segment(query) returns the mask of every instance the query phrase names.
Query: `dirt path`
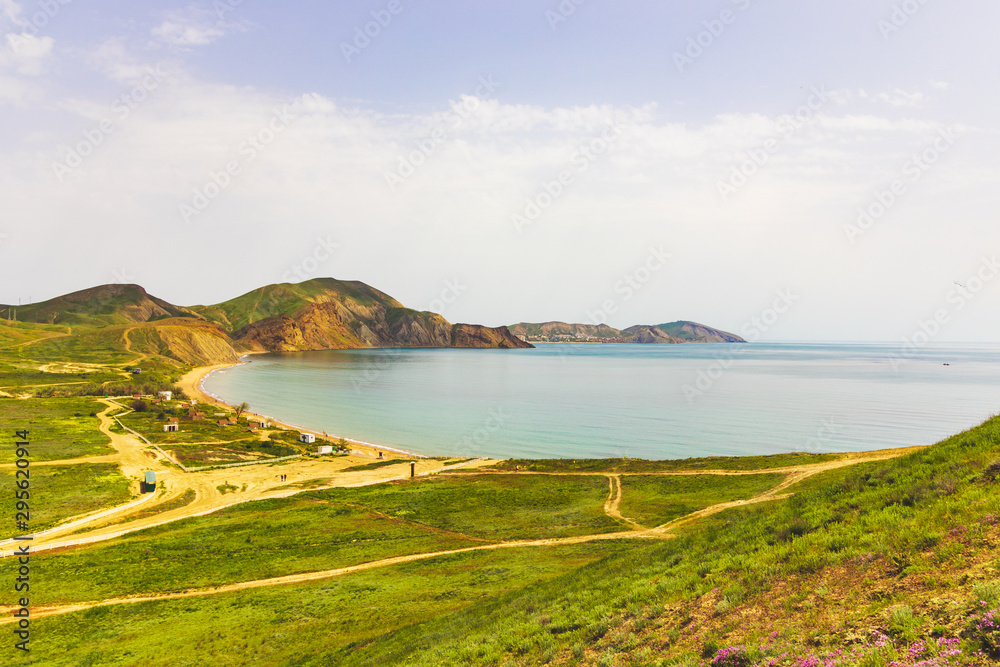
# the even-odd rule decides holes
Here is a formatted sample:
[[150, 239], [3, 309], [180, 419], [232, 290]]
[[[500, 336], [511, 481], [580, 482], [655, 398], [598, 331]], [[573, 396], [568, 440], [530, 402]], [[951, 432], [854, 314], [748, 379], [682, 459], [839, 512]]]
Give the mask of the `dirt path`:
[[[818, 473], [868, 461], [890, 459], [922, 448], [908, 448], [851, 455], [835, 461], [783, 469], [789, 473], [780, 484], [753, 498], [716, 504], [652, 529], [638, 528], [628, 531], [542, 540], [527, 540], [489, 544], [459, 549], [408, 555], [379, 560], [347, 567], [230, 584], [166, 594], [107, 599], [99, 601], [58, 606], [40, 607], [32, 611], [34, 616], [50, 616], [101, 607], [143, 602], [207, 596], [250, 589], [301, 583], [338, 577], [358, 572], [444, 556], [489, 550], [571, 545], [603, 540], [638, 539], [670, 539], [676, 537], [673, 530], [697, 520], [732, 508], [787, 498], [792, 494], [780, 493], [795, 484]], [[609, 497], [603, 508], [608, 515], [635, 527], [639, 525], [620, 514], [619, 507], [622, 497], [622, 486], [619, 474], [592, 473], [607, 476], [609, 480]], [[154, 518], [156, 525], [167, 522], [162, 520], [166, 515], [179, 514], [181, 518], [203, 514], [208, 512], [193, 513], [190, 505]], [[12, 623], [17, 620], [7, 614], [12, 608], [2, 607], [0, 625]], [[376, 478], [342, 486], [362, 486], [389, 481]], [[285, 493], [275, 494], [266, 497], [285, 497], [307, 489], [293, 489]], [[752, 474], [765, 474], [777, 470], [752, 471]], [[41, 550], [33, 544], [33, 551]], [[145, 524], [141, 519], [134, 523]], [[722, 474], [733, 474], [732, 470]]]
[[[630, 539], [667, 539], [672, 536], [658, 534], [652, 531], [624, 532], [530, 541], [507, 542], [396, 557], [335, 569], [302, 573], [280, 577], [236, 583], [166, 594], [107, 599], [100, 601], [58, 606], [38, 607], [32, 609], [32, 617], [49, 616], [70, 613], [98, 607], [206, 596], [260, 588], [309, 582], [338, 577], [354, 573], [440, 557], [473, 552], [507, 549], [573, 545], [605, 540]], [[0, 626], [18, 621], [6, 612], [15, 608], [0, 607]]]
[[620, 475], [614, 475], [607, 475], [609, 482], [609, 498], [605, 503], [603, 508], [605, 513], [610, 517], [624, 523], [634, 530], [642, 531], [647, 529], [631, 519], [622, 515], [619, 510], [619, 506], [622, 498], [622, 488]]
[[125, 351], [139, 356], [137, 358], [129, 362], [129, 365], [136, 365], [147, 359], [149, 355], [144, 353], [135, 351], [132, 349], [131, 342], [129, 335], [136, 327], [131, 327], [124, 330], [122, 336]]

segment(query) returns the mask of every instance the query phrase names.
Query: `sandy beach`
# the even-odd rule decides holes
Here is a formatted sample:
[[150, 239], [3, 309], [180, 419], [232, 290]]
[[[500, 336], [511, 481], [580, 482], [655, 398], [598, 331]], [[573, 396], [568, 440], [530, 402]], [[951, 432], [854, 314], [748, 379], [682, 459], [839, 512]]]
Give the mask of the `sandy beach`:
[[[244, 414], [290, 430], [311, 433], [319, 440], [334, 442], [342, 439], [350, 443], [354, 454], [376, 458], [380, 452], [390, 458], [427, 458], [426, 456], [405, 450], [361, 441], [342, 436], [329, 434], [285, 421], [270, 415], [262, 414], [251, 409]], [[246, 358], [256, 353], [246, 353], [235, 363], [197, 367], [180, 378], [177, 384], [188, 397], [231, 410], [236, 407], [206, 392], [202, 386], [205, 379], [213, 372], [238, 366], [247, 363]]]

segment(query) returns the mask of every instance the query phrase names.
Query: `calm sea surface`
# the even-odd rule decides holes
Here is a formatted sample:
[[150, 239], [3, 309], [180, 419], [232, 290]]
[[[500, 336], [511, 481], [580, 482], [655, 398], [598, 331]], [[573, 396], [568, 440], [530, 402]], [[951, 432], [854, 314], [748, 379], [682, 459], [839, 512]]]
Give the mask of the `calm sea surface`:
[[247, 401], [254, 411], [314, 430], [428, 455], [554, 458], [559, 457], [598, 457], [681, 458], [694, 456], [760, 454], [794, 451], [833, 452], [928, 444], [977, 424], [1000, 410], [1000, 345], [930, 346], [894, 365], [900, 345], [758, 344], [745, 345], [691, 345], [545, 344], [533, 350], [358, 350], [256, 355], [243, 365], [214, 373], [204, 382], [206, 390], [230, 403]]

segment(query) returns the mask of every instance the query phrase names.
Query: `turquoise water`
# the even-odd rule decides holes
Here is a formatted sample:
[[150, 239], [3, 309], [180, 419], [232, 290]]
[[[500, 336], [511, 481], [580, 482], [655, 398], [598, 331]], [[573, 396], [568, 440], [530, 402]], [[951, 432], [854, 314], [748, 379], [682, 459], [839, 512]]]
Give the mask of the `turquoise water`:
[[423, 454], [456, 457], [602, 457], [677, 458], [712, 455], [766, 454], [793, 451], [834, 452], [929, 444], [976, 424], [1000, 410], [1000, 346], [931, 346], [894, 365], [892, 356], [900, 357], [899, 345], [783, 344], [721, 345], [681, 345], [547, 344], [531, 350], [360, 350], [254, 355], [243, 365], [214, 373], [205, 380], [205, 390], [231, 403], [247, 401], [254, 411], [310, 429]]

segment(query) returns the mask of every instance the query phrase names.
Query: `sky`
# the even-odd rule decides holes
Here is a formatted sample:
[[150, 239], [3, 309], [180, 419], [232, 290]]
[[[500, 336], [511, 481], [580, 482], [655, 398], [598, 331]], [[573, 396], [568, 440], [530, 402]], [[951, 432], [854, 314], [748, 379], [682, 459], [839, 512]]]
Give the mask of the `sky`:
[[451, 321], [494, 325], [555, 320], [625, 326], [692, 320], [729, 331], [752, 331], [762, 340], [1000, 342], [999, 114], [1000, 4], [986, 0], [694, 1], [509, 0], [472, 2], [387, 0], [348, 2], [234, 0], [166, 1], [0, 0], [0, 304], [36, 301], [106, 283], [136, 283], [175, 305], [214, 304], [264, 285], [326, 276], [369, 283], [415, 309], [437, 311]]

